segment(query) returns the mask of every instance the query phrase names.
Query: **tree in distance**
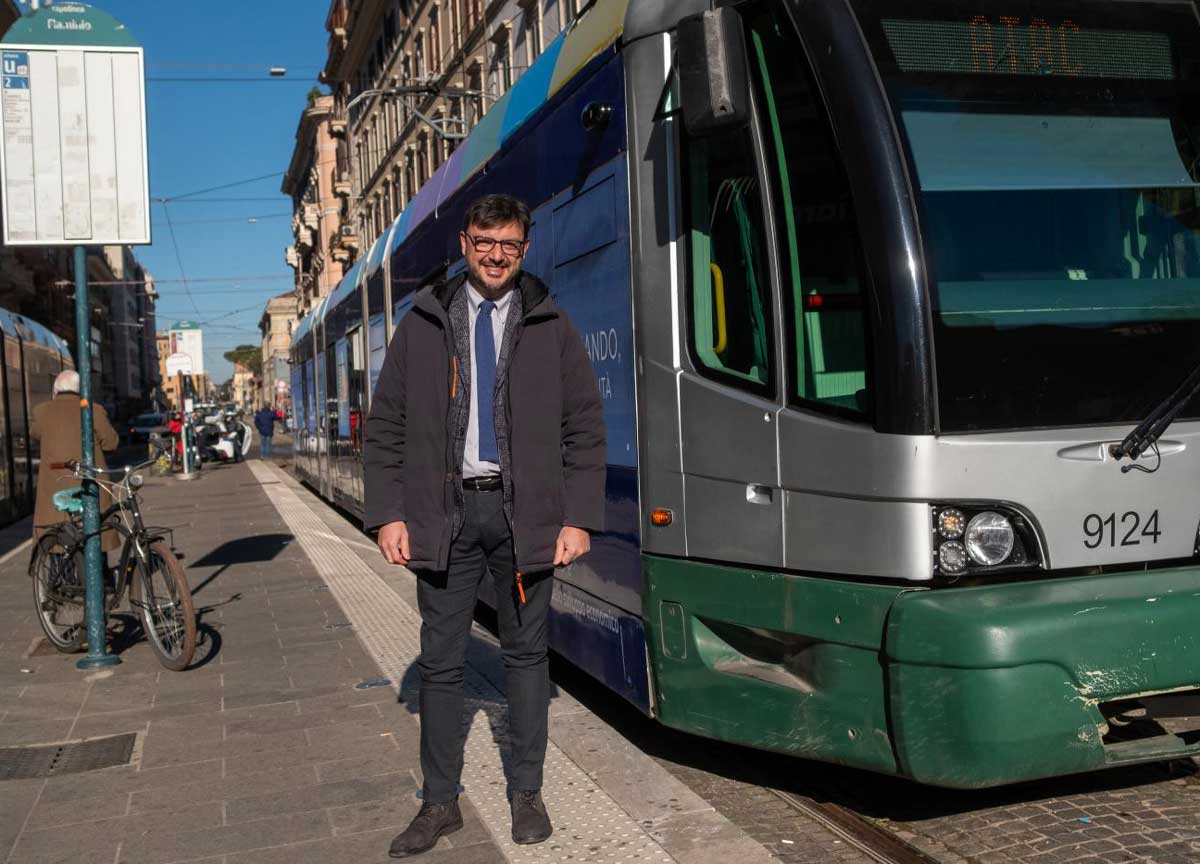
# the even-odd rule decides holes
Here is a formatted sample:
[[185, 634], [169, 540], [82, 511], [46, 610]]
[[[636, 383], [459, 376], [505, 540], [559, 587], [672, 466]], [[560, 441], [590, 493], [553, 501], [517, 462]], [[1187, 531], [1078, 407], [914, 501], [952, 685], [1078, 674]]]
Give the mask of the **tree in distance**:
[[240, 345], [224, 353], [223, 358], [231, 363], [238, 364], [249, 370], [254, 375], [258, 377], [262, 375], [262, 359], [261, 346], [253, 345]]

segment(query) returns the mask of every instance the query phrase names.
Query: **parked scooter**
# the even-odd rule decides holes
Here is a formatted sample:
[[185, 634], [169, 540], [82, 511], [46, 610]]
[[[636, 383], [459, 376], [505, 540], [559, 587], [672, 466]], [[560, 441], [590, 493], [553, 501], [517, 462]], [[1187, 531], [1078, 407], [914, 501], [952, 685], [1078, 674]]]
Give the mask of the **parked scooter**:
[[197, 447], [202, 460], [228, 462], [239, 461], [247, 456], [251, 448], [253, 431], [251, 427], [237, 418], [227, 420], [219, 416], [211, 417], [196, 429]]

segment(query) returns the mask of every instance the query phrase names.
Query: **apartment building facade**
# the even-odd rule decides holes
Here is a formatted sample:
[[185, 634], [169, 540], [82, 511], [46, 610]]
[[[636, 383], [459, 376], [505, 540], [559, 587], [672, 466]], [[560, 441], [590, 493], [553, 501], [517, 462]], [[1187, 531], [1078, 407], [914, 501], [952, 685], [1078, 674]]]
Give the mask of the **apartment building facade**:
[[334, 189], [342, 198], [340, 241], [349, 261], [371, 246], [490, 108], [576, 16], [585, 0], [332, 0], [326, 23], [330, 43], [322, 78], [332, 91], [334, 106], [330, 129], [338, 140], [332, 176]]
[[259, 328], [262, 335], [262, 366], [261, 389], [257, 402], [274, 407], [286, 407], [289, 403], [290, 374], [289, 359], [291, 337], [298, 319], [296, 296], [289, 292], [272, 298], [267, 304], [259, 323]]
[[294, 242], [286, 251], [286, 261], [295, 271], [295, 294], [300, 313], [304, 314], [332, 291], [344, 274], [343, 264], [355, 256], [341, 241], [341, 211], [344, 200], [334, 192], [334, 173], [338, 151], [338, 141], [330, 130], [334, 114], [334, 96], [310, 93], [307, 106], [301, 115], [296, 134], [296, 144], [282, 184], [282, 191], [292, 198], [293, 214], [292, 226]]

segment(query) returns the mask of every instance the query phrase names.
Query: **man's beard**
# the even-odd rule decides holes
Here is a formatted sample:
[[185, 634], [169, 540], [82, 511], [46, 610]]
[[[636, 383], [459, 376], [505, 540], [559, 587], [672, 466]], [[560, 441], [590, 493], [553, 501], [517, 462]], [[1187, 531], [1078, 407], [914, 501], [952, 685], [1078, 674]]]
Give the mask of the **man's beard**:
[[508, 275], [502, 284], [493, 288], [487, 281], [482, 272], [482, 264], [478, 264], [468, 261], [468, 276], [472, 285], [484, 299], [495, 301], [506, 295], [514, 286], [521, 269], [517, 266], [510, 266]]

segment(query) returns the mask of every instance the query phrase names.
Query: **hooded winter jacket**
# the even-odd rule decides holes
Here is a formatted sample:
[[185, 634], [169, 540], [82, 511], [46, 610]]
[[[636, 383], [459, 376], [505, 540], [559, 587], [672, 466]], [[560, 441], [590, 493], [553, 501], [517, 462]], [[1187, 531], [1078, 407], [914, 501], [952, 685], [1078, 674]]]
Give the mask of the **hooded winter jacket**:
[[[597, 532], [603, 528], [606, 455], [603, 413], [595, 376], [580, 335], [537, 277], [521, 272], [513, 296], [496, 371], [495, 426], [504, 490], [504, 508], [512, 531], [517, 570], [531, 572], [552, 568], [557, 536], [564, 524]], [[472, 387], [469, 324], [464, 275], [419, 292], [409, 313], [402, 319], [388, 348], [365, 429], [365, 524], [372, 529], [397, 520], [407, 522], [412, 568], [446, 570], [450, 546], [465, 519], [462, 466]]]

